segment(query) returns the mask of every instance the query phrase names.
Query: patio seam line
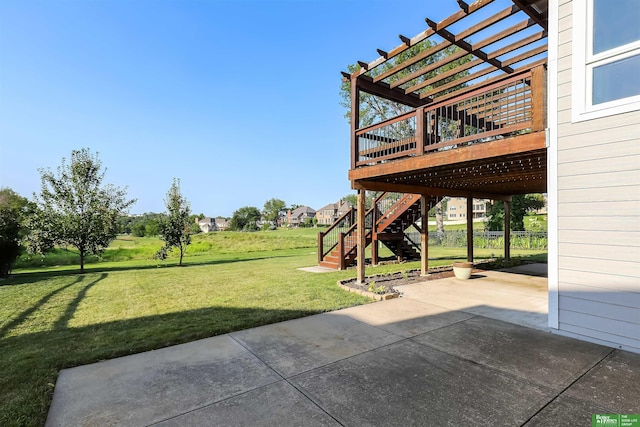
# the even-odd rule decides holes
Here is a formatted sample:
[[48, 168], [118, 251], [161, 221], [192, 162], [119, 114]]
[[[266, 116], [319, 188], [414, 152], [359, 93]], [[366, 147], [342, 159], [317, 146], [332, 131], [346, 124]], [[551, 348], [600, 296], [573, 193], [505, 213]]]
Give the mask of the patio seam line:
[[273, 382], [232, 395], [219, 400], [214, 401], [176, 415], [171, 416], [154, 422], [150, 424], [145, 424], [145, 427], [149, 427], [154, 426], [169, 420], [175, 419], [180, 417], [200, 410], [226, 401], [237, 397], [242, 396], [251, 392], [265, 388], [281, 382], [286, 381], [284, 378], [282, 378]]
[[[418, 344], [439, 351], [458, 358], [499, 372], [525, 382], [554, 391], [553, 387], [528, 380], [518, 376], [509, 372], [502, 371], [497, 368], [489, 366], [483, 363], [477, 362], [473, 360], [447, 352], [447, 351], [429, 344], [416, 341], [412, 341]], [[553, 400], [563, 393], [576, 382], [592, 370], [618, 349], [613, 348], [592, 365], [588, 368], [585, 367], [590, 365], [588, 364], [584, 367], [584, 371], [575, 380], [570, 382], [567, 386], [563, 388]], [[432, 331], [428, 331], [407, 339], [412, 340], [419, 336], [425, 335], [440, 329], [457, 324], [469, 321], [477, 317], [488, 319], [511, 324], [502, 320], [494, 319], [480, 315], [477, 315], [471, 318], [456, 322], [456, 323], [439, 328]], [[514, 325], [535, 330], [553, 335], [552, 333], [545, 331], [520, 325], [515, 324]]]
[[[601, 358], [601, 359], [595, 363], [561, 391], [555, 395], [555, 396], [528, 419], [520, 427], [524, 426], [531, 421], [534, 417], [540, 413], [552, 403], [555, 401], [572, 386], [589, 373], [597, 367], [606, 359], [610, 357], [617, 349], [614, 348]], [[574, 399], [575, 400], [582, 400], [580, 399]], [[591, 403], [587, 401], [583, 402]]]
[[[320, 411], [328, 416], [341, 426], [345, 427], [344, 424], [337, 419], [331, 414], [316, 402], [308, 396], [305, 392], [301, 390], [292, 383], [286, 378], [269, 365], [257, 355], [250, 350], [243, 342], [237, 339], [229, 334], [229, 336], [241, 346], [250, 354], [252, 355], [271, 370], [277, 374], [281, 379], [292, 387], [307, 399], [312, 404], [317, 407]], [[255, 389], [262, 388], [259, 387]]]
[[[446, 307], [437, 306], [436, 304], [430, 304], [439, 307], [444, 308], [452, 312], [459, 311], [472, 315], [471, 317], [448, 324], [411, 337], [404, 337], [393, 332], [388, 331], [360, 320], [349, 317], [349, 319], [390, 334], [400, 338], [399, 340], [363, 351], [347, 357], [327, 363], [305, 371], [295, 374], [288, 378], [282, 375], [261, 358], [250, 350], [242, 341], [232, 335], [233, 333], [225, 334], [281, 379], [264, 385], [253, 388], [247, 390], [219, 400], [208, 403], [199, 407], [146, 425], [151, 426], [179, 417], [251, 392], [257, 390], [276, 384], [282, 380], [299, 392], [315, 406], [331, 418], [340, 425], [345, 425], [329, 413], [302, 390], [289, 380], [301, 375], [309, 373], [356, 357], [373, 351], [394, 345], [407, 341], [411, 341], [416, 344], [425, 346], [467, 362], [479, 365], [519, 380], [524, 380], [516, 376], [462, 357], [447, 352], [433, 346], [418, 342], [413, 340], [413, 338], [446, 328], [461, 323], [480, 317], [492, 319], [484, 316], [466, 312], [462, 310], [452, 310]], [[579, 377], [576, 381], [589, 372], [611, 354], [611, 351]], [[541, 409], [547, 406], [559, 396], [559, 393]], [[332, 312], [320, 313], [317, 315], [329, 314]], [[533, 383], [546, 389], [546, 386]], [[525, 422], [527, 422], [540, 411], [539, 411]], [[567, 388], [576, 382], [574, 380]], [[425, 301], [413, 300], [423, 303]], [[379, 304], [385, 301], [378, 301]]]
[[280, 379], [254, 388], [250, 388], [246, 390], [221, 399], [215, 400], [193, 409], [153, 422], [149, 424], [145, 424], [145, 427], [153, 426], [163, 422], [183, 416], [187, 414], [195, 412], [207, 407], [241, 396], [253, 391], [261, 389], [278, 383], [284, 380], [287, 381], [279, 373], [250, 351], [233, 337], [232, 337], [230, 333], [217, 336], [227, 336], [239, 345], [246, 351], [254, 357], [276, 375]]

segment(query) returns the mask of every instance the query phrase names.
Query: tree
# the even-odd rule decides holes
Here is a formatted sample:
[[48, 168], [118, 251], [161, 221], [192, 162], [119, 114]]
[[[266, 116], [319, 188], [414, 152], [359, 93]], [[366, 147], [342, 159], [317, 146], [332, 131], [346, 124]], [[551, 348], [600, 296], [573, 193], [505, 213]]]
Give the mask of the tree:
[[279, 219], [280, 212], [286, 209], [286, 203], [282, 200], [273, 198], [266, 201], [263, 209], [263, 213], [265, 220], [270, 221], [273, 225], [277, 225], [278, 217]]
[[[374, 200], [382, 194], [382, 192], [374, 191], [367, 191], [365, 201], [365, 207], [367, 211], [371, 208]], [[352, 193], [344, 196], [340, 199], [350, 203], [355, 207], [359, 206], [358, 205], [358, 195]]]
[[24, 223], [27, 216], [32, 208], [29, 201], [12, 190], [8, 188], [2, 188], [0, 191], [0, 277], [7, 277], [10, 273], [15, 261], [22, 251], [21, 241], [25, 237], [26, 231]]
[[[516, 195], [512, 197], [510, 213], [510, 218], [511, 230], [516, 231], [524, 231], [524, 217], [527, 212], [539, 209], [544, 207], [544, 201], [541, 195], [537, 194], [527, 194], [525, 195]], [[504, 230], [504, 202], [487, 202], [487, 215], [489, 218], [484, 227], [490, 231], [500, 231]]]
[[435, 212], [436, 226], [436, 238], [438, 242], [441, 242], [444, 237], [444, 213], [446, 212], [448, 199], [444, 197], [432, 208]]
[[259, 210], [255, 207], [245, 206], [235, 211], [232, 216], [229, 226], [230, 230], [239, 231], [256, 231], [258, 228], [256, 222], [260, 220], [261, 214]]
[[145, 236], [157, 236], [159, 233], [159, 221], [156, 219], [150, 219], [145, 226]]
[[145, 223], [141, 222], [135, 222], [131, 227], [131, 234], [136, 237], [144, 237], [146, 232], [146, 228]]
[[80, 263], [80, 272], [84, 273], [85, 256], [90, 255], [100, 255], [116, 237], [118, 230], [118, 218], [125, 213], [136, 200], [126, 198], [126, 188], [120, 188], [110, 184], [103, 185], [105, 173], [97, 153], [93, 156], [89, 149], [72, 150], [70, 164], [64, 157], [55, 174], [49, 169], [40, 169], [41, 179], [41, 193], [34, 196], [36, 208], [28, 223], [29, 232], [28, 243], [30, 251], [44, 254], [56, 245], [67, 245], [75, 247], [79, 251]]
[[179, 265], [182, 266], [183, 257], [187, 247], [191, 242], [191, 236], [190, 205], [186, 198], [181, 194], [179, 179], [174, 178], [165, 200], [165, 205], [167, 209], [167, 214], [159, 222], [158, 227], [161, 239], [166, 243], [157, 253], [156, 257], [163, 260], [167, 258], [169, 252], [176, 248], [180, 251]]
[[[404, 113], [410, 111], [411, 107], [401, 104], [361, 91], [360, 96], [360, 127], [364, 127]], [[435, 46], [430, 40], [426, 40], [398, 54], [392, 61], [388, 61], [368, 72], [371, 77], [382, 74], [396, 65], [425, 51]], [[443, 58], [459, 51], [458, 46], [451, 46], [444, 49], [435, 55], [430, 56], [408, 67], [385, 80], [389, 83], [403, 78], [426, 65], [434, 63]], [[433, 70], [408, 82], [409, 85], [416, 84], [449, 71], [471, 60], [473, 55], [467, 55]], [[341, 98], [340, 105], [346, 108], [345, 116], [349, 122], [351, 118], [351, 90], [349, 81], [341, 82], [340, 94]], [[461, 71], [444, 79], [437, 85], [443, 85], [468, 74], [468, 71]], [[351, 63], [348, 67], [349, 74], [360, 70], [360, 65]], [[458, 89], [463, 85], [458, 85], [444, 91], [448, 93]], [[430, 84], [425, 90], [434, 88]]]

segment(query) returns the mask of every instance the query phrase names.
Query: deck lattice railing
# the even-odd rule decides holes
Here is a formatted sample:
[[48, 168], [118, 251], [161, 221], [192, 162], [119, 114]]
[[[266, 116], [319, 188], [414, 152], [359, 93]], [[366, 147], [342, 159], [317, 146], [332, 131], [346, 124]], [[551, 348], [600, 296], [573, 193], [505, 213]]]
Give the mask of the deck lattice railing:
[[545, 77], [543, 66], [521, 72], [489, 85], [449, 99], [445, 99], [373, 125], [355, 131], [355, 167], [376, 164], [411, 156], [420, 156], [431, 152], [448, 150], [499, 139], [517, 134], [543, 130], [546, 112], [544, 111]]

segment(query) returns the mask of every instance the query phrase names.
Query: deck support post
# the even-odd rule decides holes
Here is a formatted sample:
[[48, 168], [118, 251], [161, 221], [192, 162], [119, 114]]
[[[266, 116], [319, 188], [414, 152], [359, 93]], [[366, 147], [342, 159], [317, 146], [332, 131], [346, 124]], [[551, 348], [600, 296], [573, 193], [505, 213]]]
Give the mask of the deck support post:
[[504, 259], [508, 262], [510, 259], [510, 213], [511, 201], [504, 201]]
[[357, 222], [357, 283], [360, 284], [364, 283], [365, 277], [365, 258], [366, 236], [365, 216], [366, 212], [366, 190], [358, 190]]
[[466, 211], [467, 221], [467, 262], [473, 262], [474, 255], [473, 228], [473, 203], [474, 199], [471, 197], [467, 197], [467, 207]]
[[425, 195], [421, 195], [421, 276], [428, 276], [428, 216], [429, 196]]
[[360, 95], [360, 91], [357, 78], [353, 78], [351, 81], [351, 158], [350, 165], [352, 170], [356, 168], [356, 164], [359, 157], [358, 140], [357, 142], [356, 132], [359, 128], [360, 116], [360, 107], [359, 103]]

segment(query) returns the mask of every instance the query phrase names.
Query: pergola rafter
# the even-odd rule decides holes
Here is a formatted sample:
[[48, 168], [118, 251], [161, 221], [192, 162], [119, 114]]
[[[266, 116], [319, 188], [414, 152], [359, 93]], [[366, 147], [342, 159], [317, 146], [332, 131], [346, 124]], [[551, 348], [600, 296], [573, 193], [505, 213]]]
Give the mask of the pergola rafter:
[[[439, 101], [439, 97], [461, 84], [467, 88], [480, 83], [479, 78], [495, 72], [505, 75], [514, 73], [512, 66], [546, 52], [546, 47], [536, 46], [513, 57], [506, 57], [511, 53], [535, 44], [546, 37], [546, 0], [512, 0], [513, 4], [471, 24], [464, 30], [454, 33], [449, 28], [460, 21], [472, 19], [474, 13], [495, 1], [493, 0], [478, 0], [469, 4], [459, 0], [460, 10], [439, 22], [426, 18], [429, 28], [413, 37], [399, 36], [404, 43], [389, 51], [376, 49], [380, 57], [370, 62], [358, 61], [359, 69], [352, 73], [343, 73], [345, 79], [356, 79], [361, 90], [414, 107]], [[423, 51], [402, 61], [394, 62], [399, 54], [430, 39], [433, 44]], [[497, 45], [503, 40], [512, 37], [535, 25], [539, 25], [543, 30], [532, 35], [528, 32], [505, 46]], [[505, 28], [500, 23], [515, 16], [525, 16], [524, 20]], [[479, 41], [471, 41], [471, 37], [480, 33], [484, 34], [494, 32]], [[470, 54], [475, 59], [462, 61], [451, 69], [451, 64]], [[441, 54], [453, 46], [459, 47], [459, 51], [446, 55]], [[381, 72], [379, 68], [385, 64], [392, 64]], [[406, 73], [407, 68], [418, 66], [410, 72]], [[488, 66], [478, 70], [484, 63]], [[526, 63], [517, 70], [526, 68]], [[459, 79], [450, 80], [459, 74]], [[402, 99], [411, 101], [406, 104]]]

